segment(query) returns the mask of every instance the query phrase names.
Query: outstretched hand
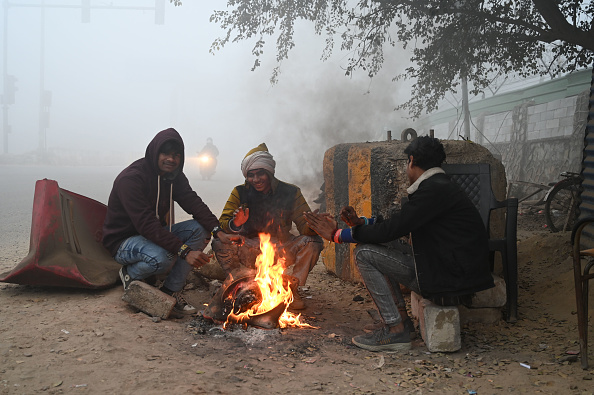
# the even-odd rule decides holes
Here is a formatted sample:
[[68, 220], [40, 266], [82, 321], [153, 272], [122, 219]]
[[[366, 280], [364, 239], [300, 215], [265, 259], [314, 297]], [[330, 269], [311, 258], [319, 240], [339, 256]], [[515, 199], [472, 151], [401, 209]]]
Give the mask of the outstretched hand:
[[337, 223], [331, 215], [327, 213], [319, 213], [317, 209], [313, 212], [304, 212], [304, 217], [310, 228], [320, 235], [322, 237], [327, 240], [332, 241], [334, 234], [338, 228]]
[[236, 244], [240, 246], [243, 245], [244, 241], [244, 237], [240, 235], [230, 234], [228, 234], [222, 231], [219, 231], [217, 237], [218, 235], [219, 240], [224, 244]]
[[249, 216], [249, 208], [244, 208], [241, 206], [234, 211], [232, 221], [235, 227], [238, 228], [240, 227], [248, 220]]
[[346, 206], [341, 209], [340, 215], [342, 220], [350, 227], [352, 227], [358, 225], [364, 224], [365, 222], [363, 219], [358, 216], [355, 210], [352, 206]]
[[199, 268], [205, 265], [211, 261], [212, 255], [206, 254], [201, 251], [191, 251], [186, 255], [185, 259], [190, 265], [194, 267]]

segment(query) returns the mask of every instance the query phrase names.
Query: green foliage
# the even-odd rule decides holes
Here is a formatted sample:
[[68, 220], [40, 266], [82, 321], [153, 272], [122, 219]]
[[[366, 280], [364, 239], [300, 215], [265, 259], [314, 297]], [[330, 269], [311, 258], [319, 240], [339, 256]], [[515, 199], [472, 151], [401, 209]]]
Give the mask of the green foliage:
[[[594, 0], [316, 0], [229, 0], [227, 10], [213, 12], [211, 21], [219, 24], [227, 33], [213, 42], [210, 52], [218, 51], [227, 44], [247, 40], [256, 40], [252, 52], [255, 58], [253, 69], [259, 66], [267, 38], [276, 38], [276, 67], [271, 78], [272, 84], [277, 81], [281, 64], [295, 45], [294, 38], [295, 23], [301, 20], [313, 22], [315, 34], [326, 36], [326, 46], [321, 58], [327, 59], [337, 44], [335, 40], [340, 37], [340, 49], [350, 53], [346, 68], [347, 76], [360, 69], [372, 78], [384, 66], [384, 48], [400, 43], [404, 48], [412, 47], [411, 66], [394, 79], [411, 78], [414, 82], [412, 99], [397, 108], [406, 110], [414, 117], [436, 110], [439, 101], [449, 92], [456, 92], [461, 76], [467, 76], [473, 95], [482, 92], [490, 83], [494, 75], [513, 73], [523, 76], [546, 73], [552, 76], [592, 66], [592, 54], [594, 50]], [[544, 53], [548, 51], [552, 54], [543, 68]]]

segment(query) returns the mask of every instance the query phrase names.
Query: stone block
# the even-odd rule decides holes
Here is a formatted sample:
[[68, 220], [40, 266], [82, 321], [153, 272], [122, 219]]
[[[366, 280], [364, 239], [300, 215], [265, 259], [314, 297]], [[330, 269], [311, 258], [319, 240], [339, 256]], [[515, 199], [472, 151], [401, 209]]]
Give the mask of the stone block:
[[457, 306], [439, 306], [413, 292], [411, 294], [411, 305], [414, 298], [413, 314], [418, 319], [421, 335], [429, 351], [434, 352], [453, 352], [458, 351], [461, 347], [460, 324], [460, 315]]
[[476, 293], [473, 297], [470, 307], [475, 308], [497, 308], [505, 306], [506, 302], [506, 284], [504, 279], [498, 276], [494, 275], [493, 276], [495, 287]]
[[502, 318], [502, 312], [500, 308], [491, 307], [479, 308], [468, 308], [462, 305], [457, 306], [459, 311], [461, 325], [472, 323], [493, 324], [499, 322]]
[[122, 297], [122, 300], [143, 312], [151, 316], [166, 319], [168, 318], [176, 302], [175, 298], [162, 292], [159, 290], [141, 281], [132, 281]]

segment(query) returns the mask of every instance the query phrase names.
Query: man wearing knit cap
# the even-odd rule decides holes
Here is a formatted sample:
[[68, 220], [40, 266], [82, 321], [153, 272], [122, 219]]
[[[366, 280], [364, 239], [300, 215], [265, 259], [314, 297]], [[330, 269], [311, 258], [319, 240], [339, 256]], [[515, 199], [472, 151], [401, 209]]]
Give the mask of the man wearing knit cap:
[[[292, 274], [298, 281], [300, 286], [305, 285], [309, 273], [316, 263], [323, 247], [322, 240], [308, 225], [302, 213], [312, 211], [297, 186], [275, 179], [275, 162], [264, 142], [247, 153], [241, 164], [241, 170], [245, 178], [245, 184], [234, 187], [219, 219], [221, 228], [227, 233], [238, 234], [245, 237], [244, 245], [224, 244], [214, 238], [212, 246], [218, 261], [227, 274], [242, 266], [254, 268], [256, 257], [260, 254], [259, 245], [259, 233], [267, 233], [271, 235], [271, 242], [275, 244], [278, 254], [286, 259], [286, 267], [293, 266]], [[290, 307], [294, 309], [306, 308], [297, 291], [294, 296], [294, 300]], [[300, 236], [289, 233], [294, 223]]]

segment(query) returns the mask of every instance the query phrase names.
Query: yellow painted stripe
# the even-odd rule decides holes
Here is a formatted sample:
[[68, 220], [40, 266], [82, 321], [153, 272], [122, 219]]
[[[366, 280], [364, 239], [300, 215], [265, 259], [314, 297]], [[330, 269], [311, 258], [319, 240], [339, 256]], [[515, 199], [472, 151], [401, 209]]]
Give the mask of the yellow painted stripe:
[[[359, 216], [363, 216], [370, 217], [372, 213], [371, 178], [370, 170], [371, 170], [371, 148], [363, 144], [350, 147], [348, 156], [349, 200], [349, 205], [353, 207]], [[351, 243], [350, 263], [349, 261], [351, 279], [357, 281], [362, 281], [356, 266], [353, 252], [355, 245]]]
[[[333, 162], [336, 146], [327, 150], [324, 156], [323, 165], [323, 169], [325, 184], [325, 196], [327, 204], [327, 209], [330, 214], [335, 215], [335, 207], [334, 203], [335, 199], [334, 192], [335, 191], [334, 184], [334, 167]], [[333, 273], [336, 273], [336, 257], [334, 245], [335, 244], [331, 243], [325, 247], [321, 254], [322, 256], [323, 262], [327, 270]]]

